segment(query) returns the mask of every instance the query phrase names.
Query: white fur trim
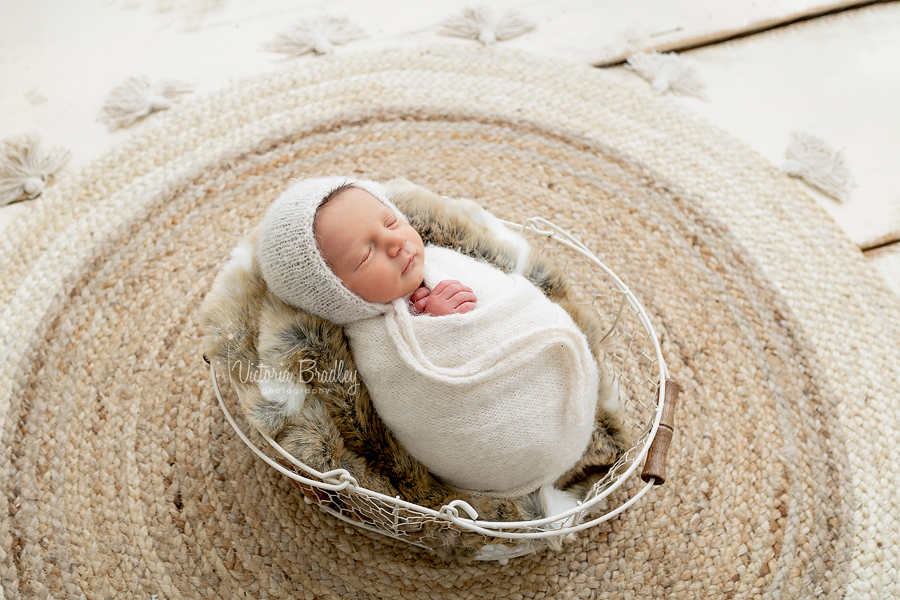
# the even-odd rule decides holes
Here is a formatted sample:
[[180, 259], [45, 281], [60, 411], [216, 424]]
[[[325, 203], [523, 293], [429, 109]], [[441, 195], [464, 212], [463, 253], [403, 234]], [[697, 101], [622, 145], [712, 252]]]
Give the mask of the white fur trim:
[[621, 400], [619, 392], [619, 382], [616, 378], [611, 384], [601, 381], [601, 391], [599, 401], [606, 411], [620, 421], [624, 418], [624, 404]]
[[520, 275], [524, 274], [530, 254], [531, 248], [524, 236], [506, 226], [494, 215], [473, 201], [469, 200], [459, 200], [459, 206], [466, 211], [473, 221], [486, 227], [496, 237], [500, 240], [508, 242], [515, 246], [518, 252], [515, 273]]
[[508, 564], [510, 555], [515, 556], [515, 554], [510, 554], [514, 549], [514, 547], [501, 544], [487, 544], [482, 547], [477, 558], [480, 560], [492, 560], [497, 561], [500, 565], [504, 565]]
[[230, 251], [230, 260], [226, 268], [238, 268], [243, 270], [248, 273], [252, 273], [253, 259], [253, 251], [251, 246], [245, 242], [243, 242]]
[[484, 223], [493, 234], [500, 239], [512, 243], [516, 248], [518, 252], [515, 273], [520, 275], [524, 274], [530, 254], [531, 248], [526, 239], [520, 234], [507, 227], [496, 217], [487, 211], [483, 211]]
[[284, 415], [288, 417], [292, 417], [300, 413], [304, 405], [305, 399], [310, 390], [310, 386], [301, 382], [288, 382], [271, 381], [258, 383], [261, 394], [267, 399], [282, 405]]
[[[578, 506], [578, 501], [565, 492], [550, 485], [545, 485], [540, 488], [540, 499], [543, 512], [545, 516], [549, 517], [561, 514]], [[575, 513], [564, 521], [552, 523], [545, 527], [549, 529], [554, 529], [571, 526], [575, 523], [578, 513]]]

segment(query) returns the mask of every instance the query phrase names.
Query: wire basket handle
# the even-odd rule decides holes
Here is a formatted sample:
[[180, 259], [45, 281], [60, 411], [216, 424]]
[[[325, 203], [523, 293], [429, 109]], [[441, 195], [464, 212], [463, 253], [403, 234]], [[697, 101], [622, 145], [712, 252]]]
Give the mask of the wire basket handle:
[[657, 485], [662, 485], [666, 479], [665, 465], [668, 451], [674, 432], [675, 408], [681, 387], [675, 380], [667, 379], [665, 383], [665, 394], [663, 402], [662, 414], [658, 429], [649, 450], [641, 476], [642, 480], [647, 483], [652, 482]]
[[541, 217], [532, 217], [525, 220], [522, 226], [523, 231], [528, 230], [538, 235], [565, 240], [582, 251], [584, 253], [593, 256], [593, 254], [582, 242], [567, 231], [557, 226], [548, 220]]

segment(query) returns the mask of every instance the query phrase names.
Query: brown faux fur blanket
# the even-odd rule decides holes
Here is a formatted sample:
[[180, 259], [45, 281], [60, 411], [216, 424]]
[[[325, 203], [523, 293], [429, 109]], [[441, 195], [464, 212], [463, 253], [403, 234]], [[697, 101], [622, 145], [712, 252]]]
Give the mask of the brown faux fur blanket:
[[[362, 487], [436, 510], [456, 499], [467, 501], [485, 521], [519, 521], [546, 517], [538, 492], [515, 498], [493, 498], [456, 490], [438, 480], [402, 448], [375, 413], [364, 385], [347, 377], [311, 378], [303, 409], [296, 414], [285, 414], [284, 405], [264, 398], [257, 383], [260, 365], [275, 365], [298, 374], [310, 365], [340, 365], [345, 373], [355, 372], [354, 361], [342, 328], [284, 304], [268, 292], [255, 257], [256, 231], [249, 235], [217, 277], [202, 306], [203, 354], [221, 372], [229, 372], [245, 418], [257, 429], [267, 434], [303, 463], [322, 472], [340, 468], [349, 471]], [[474, 202], [442, 198], [405, 180], [393, 180], [386, 185], [389, 196], [427, 243], [453, 248], [477, 259], [482, 259], [509, 273], [516, 268], [520, 253], [513, 243], [500, 238], [484, 221], [473, 217]], [[581, 460], [554, 484], [580, 498], [589, 485], [603, 475], [631, 443], [618, 418], [598, 403], [593, 437]], [[552, 300], [566, 309], [586, 335], [595, 355], [599, 357], [602, 333], [594, 315], [569, 300], [569, 283], [563, 273], [533, 252], [523, 273]], [[471, 558], [485, 541], [482, 535], [466, 533], [445, 525], [429, 531], [426, 524], [418, 541], [446, 557]], [[362, 522], [379, 518], [374, 512], [350, 509]], [[315, 490], [303, 489], [308, 496], [318, 501], [326, 498]], [[340, 503], [333, 495], [325, 502]], [[347, 513], [348, 507], [333, 506]]]

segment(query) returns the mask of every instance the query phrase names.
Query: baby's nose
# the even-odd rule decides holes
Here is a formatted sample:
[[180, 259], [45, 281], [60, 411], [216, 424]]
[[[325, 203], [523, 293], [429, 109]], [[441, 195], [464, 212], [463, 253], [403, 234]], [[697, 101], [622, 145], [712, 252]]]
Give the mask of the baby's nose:
[[405, 235], [397, 233], [393, 236], [391, 240], [391, 247], [392, 255], [395, 256], [401, 252], [405, 247], [407, 243], [408, 239]]

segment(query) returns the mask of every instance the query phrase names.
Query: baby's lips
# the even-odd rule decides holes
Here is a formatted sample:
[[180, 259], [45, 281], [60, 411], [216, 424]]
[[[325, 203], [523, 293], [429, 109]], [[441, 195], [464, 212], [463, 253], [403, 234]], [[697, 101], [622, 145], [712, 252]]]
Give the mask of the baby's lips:
[[405, 275], [412, 267], [415, 263], [415, 260], [417, 255], [414, 251], [407, 260], [407, 262], [402, 271], [400, 275]]

